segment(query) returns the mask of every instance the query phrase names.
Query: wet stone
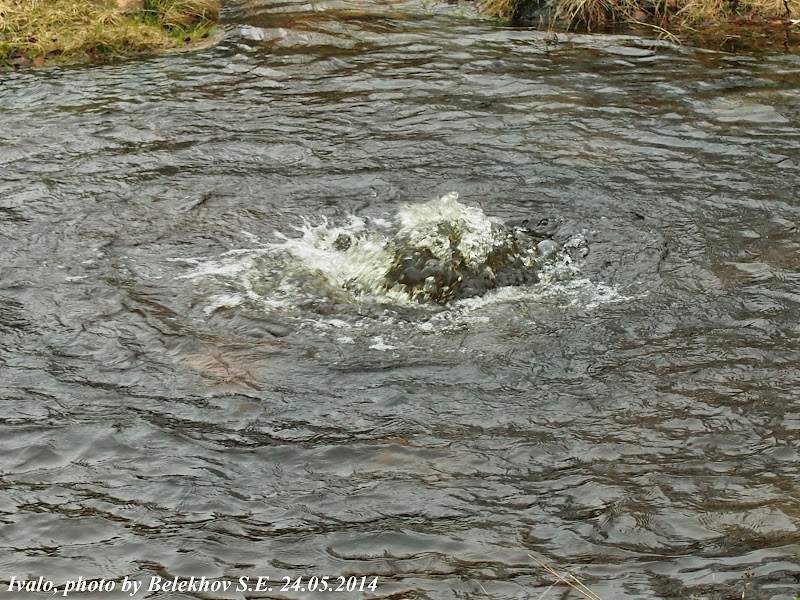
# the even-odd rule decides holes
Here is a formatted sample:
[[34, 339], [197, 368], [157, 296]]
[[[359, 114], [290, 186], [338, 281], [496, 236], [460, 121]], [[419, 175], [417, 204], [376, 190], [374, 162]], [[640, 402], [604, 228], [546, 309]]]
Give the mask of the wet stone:
[[352, 243], [352, 239], [348, 234], [340, 233], [336, 238], [333, 243], [333, 249], [340, 251], [347, 251], [351, 247]]
[[[461, 232], [449, 224], [440, 224], [439, 231], [448, 233], [451, 248], [446, 257], [437, 256], [432, 248], [402, 237], [396, 240], [396, 259], [384, 278], [386, 289], [399, 288], [417, 301], [444, 304], [450, 301], [482, 295], [491, 290], [506, 286], [520, 286], [538, 281], [537, 240], [530, 231], [518, 227], [511, 229], [497, 224], [494, 234], [495, 244], [483, 257], [464, 256], [458, 249], [461, 242]], [[554, 249], [558, 247], [556, 243], [548, 240]]]

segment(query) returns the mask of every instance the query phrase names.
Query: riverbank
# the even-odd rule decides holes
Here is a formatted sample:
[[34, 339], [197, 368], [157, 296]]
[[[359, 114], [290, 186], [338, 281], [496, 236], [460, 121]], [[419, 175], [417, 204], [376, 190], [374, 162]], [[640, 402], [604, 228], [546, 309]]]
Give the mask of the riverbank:
[[218, 3], [212, 0], [59, 0], [0, 0], [0, 69], [38, 67], [46, 64], [88, 61], [107, 61], [118, 57], [147, 54], [194, 45], [210, 37], [218, 16]]
[[730, 45], [730, 49], [744, 49], [760, 46], [789, 46], [790, 38], [800, 36], [800, 0], [485, 0], [482, 5], [485, 14], [507, 20], [517, 25], [564, 30], [576, 29], [593, 32], [624, 28], [651, 32], [659, 36], [688, 41], [693, 44], [704, 46]]
[[[153, 54], [168, 50], [192, 49], [214, 43], [213, 30], [218, 18], [219, 0], [0, 0], [0, 70], [38, 67], [50, 63], [103, 62], [122, 57]], [[594, 32], [623, 30], [644, 36], [653, 35], [691, 44], [733, 51], [797, 51], [800, 45], [800, 0], [483, 0], [477, 8], [484, 16], [495, 17], [517, 25], [562, 31], [573, 30]]]

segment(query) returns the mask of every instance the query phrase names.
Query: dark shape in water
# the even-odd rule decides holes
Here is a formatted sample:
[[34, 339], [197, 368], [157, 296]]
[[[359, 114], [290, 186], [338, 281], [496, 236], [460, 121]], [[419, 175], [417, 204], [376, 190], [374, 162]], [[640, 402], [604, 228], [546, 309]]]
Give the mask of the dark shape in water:
[[412, 298], [421, 301], [431, 301], [441, 304], [454, 300], [482, 295], [490, 290], [505, 286], [518, 286], [537, 281], [538, 272], [536, 241], [523, 229], [510, 229], [498, 223], [492, 223], [491, 248], [484, 254], [472, 257], [462, 251], [462, 239], [466, 232], [456, 224], [449, 222], [440, 222], [437, 233], [449, 242], [449, 250], [445, 252], [400, 234], [395, 240], [395, 260], [385, 276], [385, 289], [400, 288]]
[[334, 241], [333, 244], [334, 249], [342, 252], [348, 250], [352, 244], [352, 240], [350, 236], [344, 233], [340, 233]]

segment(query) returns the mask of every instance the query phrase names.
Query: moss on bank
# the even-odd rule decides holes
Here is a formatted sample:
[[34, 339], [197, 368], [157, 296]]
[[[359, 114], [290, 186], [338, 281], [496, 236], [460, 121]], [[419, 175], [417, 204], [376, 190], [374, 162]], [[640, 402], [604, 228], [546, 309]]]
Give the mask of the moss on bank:
[[115, 0], [0, 0], [0, 68], [41, 66], [45, 61], [72, 62], [91, 60], [107, 61], [118, 57], [155, 52], [183, 46], [209, 36], [218, 16], [218, 4], [212, 0], [146, 0], [130, 3], [135, 7], [129, 11], [120, 10]]

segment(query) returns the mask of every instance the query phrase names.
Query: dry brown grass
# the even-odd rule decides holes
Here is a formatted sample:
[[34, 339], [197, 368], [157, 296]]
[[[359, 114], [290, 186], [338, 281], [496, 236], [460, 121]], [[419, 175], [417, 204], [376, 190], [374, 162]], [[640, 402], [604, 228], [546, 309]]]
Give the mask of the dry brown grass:
[[208, 33], [216, 17], [216, 4], [208, 0], [148, 0], [145, 12], [132, 15], [124, 14], [116, 8], [111, 0], [0, 0], [0, 68], [8, 65], [12, 51], [30, 58], [42, 56], [61, 61], [78, 61], [90, 59], [108, 59], [118, 56], [154, 51], [180, 45], [187, 37], [191, 39]]
[[560, 0], [555, 17], [562, 19], [569, 26], [580, 25], [584, 26], [591, 31], [597, 28], [631, 20], [641, 3], [637, 0]]
[[[567, 29], [574, 26], [584, 26], [590, 30], [631, 20], [642, 5], [642, 0], [552, 0], [548, 3], [552, 6], [553, 19], [562, 22]], [[482, 11], [486, 15], [503, 19], [513, 19], [527, 0], [484, 0], [481, 5]]]
[[682, 0], [677, 16], [682, 21], [688, 23], [694, 23], [720, 20], [733, 18], [754, 19], [777, 19], [784, 18], [797, 19], [800, 15], [800, 0], [740, 0], [736, 2], [728, 0]]
[[488, 16], [508, 20], [514, 17], [522, 2], [522, 0], [486, 0], [481, 3], [481, 11]]
[[45, 55], [49, 53], [58, 53], [64, 55], [84, 55], [103, 54], [118, 46], [132, 45], [136, 47], [152, 46], [157, 47], [167, 44], [167, 34], [154, 28], [142, 27], [109, 6], [100, 5], [90, 2], [74, 0], [0, 0], [0, 50], [15, 51], [31, 56]]
[[560, 574], [553, 568], [529, 553], [529, 557], [534, 560], [537, 564], [559, 581], [576, 591], [589, 600], [601, 600], [603, 599], [576, 577], [568, 572], [569, 578], [566, 577]]
[[145, 13], [152, 16], [156, 22], [169, 29], [188, 29], [200, 22], [215, 22], [218, 17], [218, 3], [211, 0], [144, 0]]
[[[677, 39], [675, 33], [685, 26], [730, 21], [740, 22], [782, 19], [800, 19], [800, 0], [550, 0], [553, 16], [550, 22], [557, 22], [566, 29], [581, 27], [590, 31], [621, 24], [641, 24], [652, 29], [660, 36]], [[516, 17], [523, 4], [538, 0], [484, 0], [482, 7], [486, 15], [509, 19]]]

